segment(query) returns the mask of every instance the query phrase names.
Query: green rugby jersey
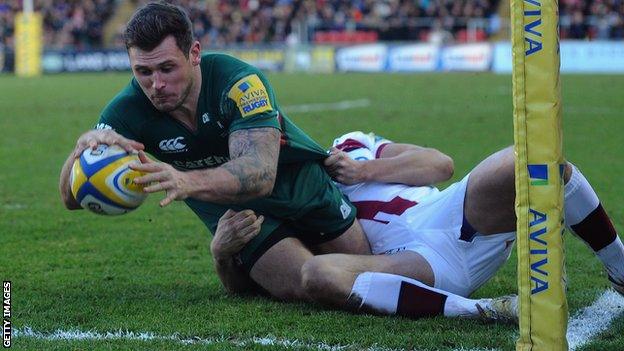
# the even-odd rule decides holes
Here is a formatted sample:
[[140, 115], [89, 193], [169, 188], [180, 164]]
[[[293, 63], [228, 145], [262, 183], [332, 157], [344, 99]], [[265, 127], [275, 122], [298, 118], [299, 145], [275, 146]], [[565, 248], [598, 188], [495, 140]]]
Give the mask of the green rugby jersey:
[[[202, 85], [196, 113], [197, 127], [195, 133], [170, 116], [155, 109], [134, 78], [104, 109], [96, 129], [111, 128], [123, 136], [144, 143], [147, 152], [163, 162], [168, 163], [181, 170], [203, 169], [219, 166], [229, 160], [228, 136], [231, 132], [245, 128], [271, 127], [281, 130], [281, 143], [276, 182], [271, 196], [255, 199], [241, 204], [225, 206], [189, 198], [184, 200], [214, 234], [219, 217], [229, 208], [240, 210], [248, 208], [267, 216], [262, 226], [263, 233], [270, 233], [284, 221], [298, 221], [302, 218], [313, 217], [310, 212], [318, 207], [327, 208], [325, 196], [340, 204], [341, 196], [336, 189], [337, 195], [326, 189], [334, 187], [327, 175], [311, 174], [309, 164], [324, 159], [327, 155], [323, 149], [295, 125], [282, 113], [269, 82], [258, 69], [235, 58], [221, 54], [205, 54], [201, 61]], [[328, 226], [335, 226], [328, 216], [321, 221]]]
[[299, 162], [323, 159], [326, 155], [325, 151], [287, 118], [280, 108], [269, 82], [258, 69], [231, 56], [220, 54], [204, 54], [201, 61], [202, 85], [196, 112], [197, 129], [194, 133], [177, 120], [155, 109], [134, 78], [104, 109], [96, 129], [111, 128], [123, 136], [143, 143], [147, 151], [161, 161], [168, 163], [181, 170], [201, 169], [219, 166], [229, 160], [228, 139], [229, 133], [241, 129], [264, 127], [272, 127], [281, 130], [281, 144], [279, 163]]

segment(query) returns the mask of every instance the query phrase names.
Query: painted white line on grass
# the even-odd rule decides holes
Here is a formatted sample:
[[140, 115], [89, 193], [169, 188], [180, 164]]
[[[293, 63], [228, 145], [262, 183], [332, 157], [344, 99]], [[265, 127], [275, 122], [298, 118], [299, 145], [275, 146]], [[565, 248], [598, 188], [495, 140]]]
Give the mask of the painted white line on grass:
[[[167, 335], [159, 335], [149, 332], [140, 332], [122, 331], [110, 332], [82, 331], [75, 329], [65, 331], [60, 329], [50, 333], [38, 332], [29, 327], [14, 329], [14, 338], [22, 337], [49, 340], [111, 340], [115, 339], [122, 340], [135, 340], [146, 341], [157, 340], [178, 342], [184, 344], [206, 344], [211, 345], [221, 343], [227, 343], [242, 347], [257, 345], [270, 346], [280, 346], [289, 349], [303, 349], [327, 351], [364, 350], [371, 351], [375, 350], [384, 351], [403, 351], [400, 349], [393, 349], [374, 346], [366, 348], [358, 345], [331, 345], [324, 343], [312, 343], [269, 336], [263, 337], [239, 338], [235, 339], [225, 336], [204, 338], [198, 337], [183, 337], [177, 334]], [[590, 342], [592, 338], [609, 327], [614, 318], [624, 312], [624, 297], [612, 290], [607, 290], [591, 305], [578, 312], [575, 317], [569, 319], [567, 337], [570, 350], [574, 350]], [[479, 348], [471, 349], [460, 348], [454, 351], [487, 351], [496, 349], [483, 349]]]
[[25, 209], [28, 207], [24, 204], [14, 203], [15, 204], [8, 203], [10, 204], [2, 204], [2, 209], [7, 210], [18, 210]]
[[574, 350], [590, 342], [592, 338], [601, 332], [605, 331], [610, 325], [613, 320], [624, 311], [624, 298], [613, 290], [609, 289], [602, 294], [594, 303], [578, 312], [575, 317], [571, 318], [568, 323], [567, 338], [570, 350]]
[[[234, 338], [224, 336], [204, 338], [198, 337], [183, 337], [177, 334], [169, 335], [159, 335], [149, 332], [116, 331], [112, 332], [81, 331], [77, 329], [73, 329], [65, 331], [59, 329], [50, 333], [38, 332], [27, 326], [19, 329], [14, 329], [13, 338], [30, 338], [46, 340], [55, 340], [78, 341], [109, 340], [168, 341], [178, 342], [182, 344], [195, 344], [212, 345], [220, 343], [228, 343], [238, 347], [249, 347], [254, 345], [271, 346], [281, 346], [290, 349], [302, 349], [328, 351], [346, 351], [350, 350], [375, 351], [406, 351], [406, 349], [396, 349], [374, 346], [366, 348], [359, 345], [352, 344], [348, 345], [331, 345], [324, 343], [312, 343], [295, 340], [290, 340], [271, 336], [233, 339]], [[462, 348], [452, 350], [455, 351], [500, 351], [499, 349], [481, 348]]]
[[204, 338], [198, 337], [183, 337], [177, 334], [169, 335], [159, 335], [149, 332], [140, 332], [122, 331], [110, 332], [82, 331], [75, 329], [65, 331], [60, 329], [50, 333], [38, 332], [29, 327], [23, 327], [25, 328], [15, 329], [13, 334], [14, 338], [22, 338], [20, 337], [48, 340], [86, 341], [101, 340], [110, 340], [171, 341], [183, 344], [199, 344], [212, 345], [220, 343], [227, 343], [239, 347], [249, 347], [254, 345], [271, 346], [280, 346], [289, 349], [302, 349], [329, 351], [364, 350], [371, 351], [404, 351], [399, 349], [393, 349], [374, 346], [366, 348], [358, 345], [331, 345], [324, 343], [310, 343], [297, 340], [293, 340], [278, 338], [271, 336], [261, 337], [241, 338], [235, 339], [225, 336]]
[[370, 106], [371, 104], [370, 100], [366, 99], [359, 99], [357, 100], [346, 100], [337, 102], [329, 103], [316, 103], [296, 105], [285, 106], [284, 110], [289, 113], [305, 113], [309, 112], [330, 111], [344, 110], [358, 108], [362, 108]]

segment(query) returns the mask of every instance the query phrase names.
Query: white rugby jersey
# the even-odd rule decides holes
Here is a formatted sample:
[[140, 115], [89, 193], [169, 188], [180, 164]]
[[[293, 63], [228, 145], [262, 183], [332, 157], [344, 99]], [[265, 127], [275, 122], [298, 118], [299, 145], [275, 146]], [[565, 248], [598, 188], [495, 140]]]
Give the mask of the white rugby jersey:
[[[440, 192], [437, 188], [429, 186], [418, 187], [401, 184], [395, 184], [371, 182], [352, 185], [336, 184], [339, 188], [357, 208], [357, 216], [370, 243], [373, 254], [379, 254], [402, 248], [413, 241], [417, 230], [426, 218], [420, 218], [418, 204], [426, 198]], [[333, 146], [347, 153], [352, 159], [361, 161], [379, 158], [382, 148], [392, 142], [372, 133], [352, 132], [335, 139]]]

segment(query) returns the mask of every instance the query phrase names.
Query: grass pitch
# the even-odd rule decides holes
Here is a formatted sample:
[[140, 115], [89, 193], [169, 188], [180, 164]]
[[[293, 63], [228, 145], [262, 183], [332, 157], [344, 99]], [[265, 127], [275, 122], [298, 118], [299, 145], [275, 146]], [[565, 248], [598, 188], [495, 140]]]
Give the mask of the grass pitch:
[[[129, 80], [129, 74], [76, 74], [24, 79], [0, 75], [0, 129], [2, 136], [0, 143], [0, 276], [12, 282], [12, 327], [50, 333], [60, 329], [100, 332], [128, 331], [197, 340], [191, 344], [161, 339], [141, 340], [63, 341], [24, 337], [13, 339], [13, 349], [197, 350], [249, 349], [268, 350], [295, 349], [317, 349], [330, 345], [355, 350], [371, 347], [405, 349], [466, 349], [481, 348], [514, 349], [517, 328], [441, 318], [416, 320], [351, 314], [306, 304], [276, 302], [262, 298], [227, 297], [213, 269], [209, 249], [210, 235], [200, 221], [180, 202], [161, 210], [157, 205], [160, 195], [153, 196], [138, 210], [122, 217], [104, 218], [82, 211], [69, 212], [62, 207], [57, 190], [59, 169], [81, 133], [94, 125], [104, 104]], [[269, 75], [282, 106], [361, 99], [370, 99], [370, 107], [338, 111], [323, 111], [288, 114], [295, 122], [324, 146], [329, 146], [334, 137], [351, 130], [373, 131], [392, 140], [435, 147], [455, 158], [455, 182], [487, 155], [513, 142], [511, 77], [486, 74], [425, 74], [421, 75], [377, 74], [296, 75], [274, 74]], [[581, 168], [597, 192], [621, 234], [624, 227], [622, 141], [624, 76], [563, 76], [563, 90], [565, 155]], [[600, 264], [580, 241], [566, 234], [568, 294], [571, 315], [592, 302], [609, 286]], [[476, 297], [516, 293], [515, 255], [493, 279], [476, 293]], [[624, 348], [624, 318], [618, 318], [610, 329], [585, 346], [583, 350], [616, 350]], [[269, 337], [284, 341], [299, 341], [292, 346], [240, 343], [255, 337]]]

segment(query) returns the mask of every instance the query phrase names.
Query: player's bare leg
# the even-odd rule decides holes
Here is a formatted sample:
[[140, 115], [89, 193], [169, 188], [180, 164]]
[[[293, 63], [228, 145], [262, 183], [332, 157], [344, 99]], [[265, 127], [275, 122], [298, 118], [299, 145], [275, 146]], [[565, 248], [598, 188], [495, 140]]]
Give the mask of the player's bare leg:
[[467, 220], [477, 232], [485, 235], [515, 231], [516, 227], [515, 204], [515, 177], [513, 148], [509, 147], [491, 155], [474, 168], [469, 177], [464, 203], [464, 214]]
[[430, 285], [434, 284], [433, 272], [429, 264], [420, 254], [410, 251], [406, 251], [391, 255], [360, 255], [330, 254], [314, 256], [303, 265], [303, 284], [309, 296], [317, 302], [338, 307], [344, 307], [350, 294], [357, 275], [364, 272], [383, 272], [401, 275], [418, 280]]
[[250, 272], [250, 277], [254, 281], [274, 297], [281, 300], [307, 300], [308, 298], [302, 286], [301, 266], [314, 255], [305, 247], [301, 241], [295, 238], [288, 237], [280, 241], [265, 252], [254, 264]]
[[[436, 316], [479, 318], [483, 316], [478, 306], [490, 306], [494, 300], [490, 299], [473, 300], [445, 291], [433, 288], [434, 277], [430, 265], [420, 254], [410, 251], [404, 251], [393, 255], [358, 256], [354, 255], [334, 254], [315, 256], [303, 265], [303, 284], [311, 299], [323, 304], [350, 310], [389, 315], [400, 315], [413, 318]], [[510, 310], [509, 320], [513, 320], [517, 314], [515, 310]]]
[[[567, 161], [564, 171], [564, 197], [565, 225], [592, 249], [603, 263], [616, 290], [624, 295], [624, 246], [619, 238], [611, 221], [602, 206], [596, 194], [587, 180], [577, 168]], [[474, 228], [478, 232], [485, 235], [514, 231], [516, 227], [515, 204], [515, 177], [513, 148], [509, 147], [490, 156], [478, 165], [471, 173], [468, 183], [464, 204], [464, 212], [467, 220]]]
[[[309, 296], [302, 285], [302, 265], [314, 256], [309, 249], [299, 240], [295, 238], [285, 238], [264, 253], [255, 263], [250, 272], [250, 277], [274, 297], [283, 300], [307, 300]], [[370, 254], [370, 246], [357, 219], [351, 227], [337, 238], [315, 247], [315, 252], [339, 252], [362, 255]]]
[[[469, 177], [464, 203], [464, 214], [467, 220], [474, 228], [478, 232], [483, 235], [487, 235], [515, 231], [516, 227], [515, 204], [515, 182], [514, 153], [512, 147], [508, 147], [489, 156], [475, 167]], [[566, 163], [564, 175], [564, 182], [568, 182], [572, 172], [572, 164]]]
[[322, 244], [320, 244], [312, 248], [314, 252], [318, 254], [335, 253], [340, 253], [362, 255], [370, 255], [371, 253], [370, 245], [357, 218], [353, 223], [350, 228], [338, 237], [332, 240]]

